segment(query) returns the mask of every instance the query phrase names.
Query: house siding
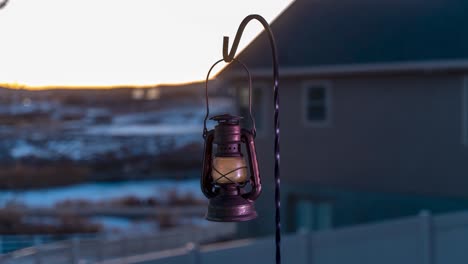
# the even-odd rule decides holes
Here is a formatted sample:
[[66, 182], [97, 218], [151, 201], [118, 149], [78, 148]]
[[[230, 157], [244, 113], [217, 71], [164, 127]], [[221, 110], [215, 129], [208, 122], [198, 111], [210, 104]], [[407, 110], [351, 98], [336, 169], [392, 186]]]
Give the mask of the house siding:
[[[312, 78], [282, 79], [280, 86], [281, 112], [281, 164], [283, 217], [284, 227], [289, 231], [295, 231], [288, 198], [292, 195], [305, 194], [334, 200], [334, 227], [414, 214], [423, 209], [439, 212], [467, 208], [468, 202], [468, 149], [460, 139], [463, 130], [462, 111], [463, 75], [434, 75], [424, 74], [412, 76], [400, 76], [316, 79]], [[240, 227], [241, 233], [267, 234], [272, 232], [274, 215], [273, 190], [273, 133], [261, 133], [256, 140], [257, 149], [264, 189], [264, 193], [257, 203], [259, 219]], [[303, 84], [323, 81], [330, 85], [331, 93], [330, 110], [333, 116], [326, 126], [308, 126], [303, 117]], [[273, 100], [271, 91], [263, 94], [264, 102], [271, 110], [271, 115], [267, 115], [264, 125], [273, 131]]]
[[[364, 190], [468, 197], [468, 148], [461, 143], [462, 123], [462, 106], [463, 76], [455, 75], [436, 76], [425, 75], [384, 78], [346, 78], [326, 80], [332, 90], [330, 108], [332, 118], [327, 126], [317, 127], [307, 125], [303, 120], [302, 85], [312, 80], [306, 79], [284, 80], [281, 84], [280, 92], [281, 104], [281, 170], [284, 182], [297, 183], [304, 183]], [[273, 133], [263, 133], [256, 141], [261, 171], [266, 180], [273, 172]], [[272, 106], [272, 93], [264, 93], [265, 104]], [[273, 127], [272, 115], [266, 115], [265, 128]]]

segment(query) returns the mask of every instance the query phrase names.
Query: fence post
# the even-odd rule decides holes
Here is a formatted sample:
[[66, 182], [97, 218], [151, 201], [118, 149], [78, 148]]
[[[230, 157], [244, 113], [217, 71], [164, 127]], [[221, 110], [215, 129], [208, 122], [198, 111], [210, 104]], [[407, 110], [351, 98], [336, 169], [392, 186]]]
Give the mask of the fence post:
[[421, 231], [422, 247], [423, 251], [422, 252], [422, 263], [425, 264], [433, 264], [434, 262], [434, 254], [433, 249], [434, 251], [433, 242], [433, 231], [432, 216], [430, 212], [431, 211], [424, 210], [419, 213]]
[[41, 249], [42, 240], [40, 236], [37, 235], [33, 237], [34, 245], [36, 249], [35, 258], [35, 260], [36, 264], [41, 264], [42, 262], [41, 258], [41, 254], [42, 248]]
[[201, 264], [201, 260], [200, 255], [199, 245], [195, 243], [189, 242], [191, 243], [187, 243], [186, 247], [189, 252], [188, 253], [191, 257], [191, 263], [194, 264]]
[[313, 264], [314, 262], [314, 234], [313, 232], [309, 232], [305, 234], [302, 235], [306, 236], [306, 263]]
[[71, 240], [70, 253], [70, 263], [75, 264], [79, 263], [80, 249], [80, 241], [78, 237], [74, 236]]
[[128, 235], [121, 237], [120, 243], [121, 249], [120, 256], [124, 258], [128, 257], [132, 254], [129, 253], [128, 247], [130, 243], [129, 244], [129, 239]]
[[103, 261], [104, 259], [104, 253], [105, 249], [104, 248], [106, 244], [105, 236], [103, 235], [102, 235], [98, 237], [96, 243], [96, 253], [97, 261]]

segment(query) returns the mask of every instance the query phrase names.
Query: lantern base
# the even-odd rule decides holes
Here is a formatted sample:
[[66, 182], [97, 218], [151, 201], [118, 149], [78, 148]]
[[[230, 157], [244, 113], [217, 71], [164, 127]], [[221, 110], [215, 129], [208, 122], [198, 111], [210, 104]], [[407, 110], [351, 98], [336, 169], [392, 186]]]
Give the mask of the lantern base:
[[210, 200], [208, 208], [208, 211], [206, 215], [206, 219], [210, 221], [223, 222], [238, 222], [251, 220], [257, 218], [257, 213], [255, 209], [254, 204], [252, 201], [247, 200], [241, 196], [239, 190], [235, 184], [226, 184], [221, 186], [220, 193], [219, 195], [211, 199]]

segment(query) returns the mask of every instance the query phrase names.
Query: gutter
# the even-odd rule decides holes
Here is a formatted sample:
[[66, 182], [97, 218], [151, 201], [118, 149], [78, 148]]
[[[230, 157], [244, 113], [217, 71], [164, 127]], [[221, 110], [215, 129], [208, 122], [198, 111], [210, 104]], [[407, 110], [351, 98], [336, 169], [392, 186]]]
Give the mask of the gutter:
[[[351, 64], [324, 66], [298, 67], [280, 67], [280, 77], [347, 77], [367, 75], [384, 75], [407, 74], [427, 74], [440, 73], [461, 72], [468, 71], [468, 60], [442, 60], [440, 61], [412, 62], [380, 63], [358, 64]], [[272, 69], [251, 69], [252, 76], [262, 78], [270, 78]], [[245, 72], [241, 72], [240, 70], [234, 70], [229, 73], [225, 73], [226, 79], [232, 79], [245, 78]]]

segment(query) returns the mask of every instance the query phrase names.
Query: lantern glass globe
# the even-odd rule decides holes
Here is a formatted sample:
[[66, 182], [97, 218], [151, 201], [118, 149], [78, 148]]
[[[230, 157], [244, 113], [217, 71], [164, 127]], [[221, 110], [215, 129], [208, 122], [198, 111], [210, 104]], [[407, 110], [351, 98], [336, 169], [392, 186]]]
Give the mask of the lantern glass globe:
[[248, 178], [246, 160], [242, 157], [215, 157], [213, 161], [213, 165], [212, 176], [214, 181], [219, 184], [242, 183], [246, 182]]

